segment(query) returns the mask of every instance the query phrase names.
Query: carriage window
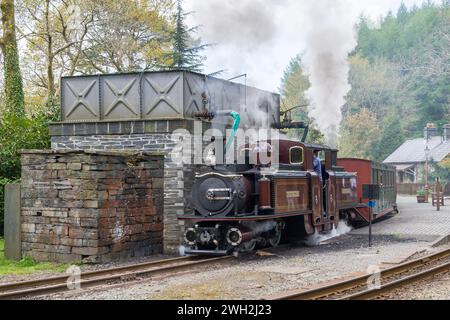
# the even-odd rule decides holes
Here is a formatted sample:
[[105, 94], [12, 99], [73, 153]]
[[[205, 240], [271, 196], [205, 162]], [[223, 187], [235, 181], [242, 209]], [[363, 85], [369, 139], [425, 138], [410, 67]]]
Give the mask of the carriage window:
[[290, 159], [290, 163], [293, 164], [300, 165], [298, 164], [303, 164], [303, 148], [299, 147], [292, 147], [289, 152]]

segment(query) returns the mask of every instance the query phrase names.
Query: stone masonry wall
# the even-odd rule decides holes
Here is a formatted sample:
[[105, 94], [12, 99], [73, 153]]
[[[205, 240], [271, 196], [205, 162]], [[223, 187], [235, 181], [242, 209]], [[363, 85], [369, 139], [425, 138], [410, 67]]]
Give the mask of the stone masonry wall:
[[30, 256], [39, 261], [71, 262], [75, 261], [104, 262], [154, 254], [162, 252], [163, 232], [163, 202], [164, 190], [163, 155], [154, 153], [79, 151], [54, 151], [23, 151], [22, 158], [22, 246], [23, 255]]
[[[168, 120], [164, 121], [143, 121], [100, 123], [58, 123], [50, 126], [52, 146], [53, 150], [136, 150], [161, 153], [165, 154], [164, 167], [164, 253], [174, 253], [178, 252], [184, 227], [183, 222], [178, 220], [178, 216], [190, 211], [190, 195], [192, 186], [193, 174], [192, 166], [178, 164], [173, 162], [170, 154], [179, 141], [173, 141], [172, 134], [174, 130], [183, 129], [193, 132], [194, 121]], [[210, 128], [209, 124], [203, 123], [203, 132]]]
[[52, 137], [52, 149], [57, 150], [140, 150], [152, 152], [160, 152], [166, 155], [164, 163], [164, 204], [162, 212], [164, 221], [164, 253], [177, 253], [180, 242], [181, 227], [177, 217], [184, 214], [185, 202], [185, 191], [184, 168], [172, 162], [168, 154], [177, 143], [171, 139], [171, 134], [144, 134], [142, 135], [129, 135], [79, 136], [64, 136]]

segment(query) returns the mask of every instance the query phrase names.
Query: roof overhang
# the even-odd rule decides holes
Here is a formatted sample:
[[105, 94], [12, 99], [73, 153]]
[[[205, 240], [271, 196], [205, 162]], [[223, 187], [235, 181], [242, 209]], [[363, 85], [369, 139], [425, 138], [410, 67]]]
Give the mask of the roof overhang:
[[413, 168], [417, 164], [404, 164], [400, 165], [395, 165], [397, 171], [405, 171]]

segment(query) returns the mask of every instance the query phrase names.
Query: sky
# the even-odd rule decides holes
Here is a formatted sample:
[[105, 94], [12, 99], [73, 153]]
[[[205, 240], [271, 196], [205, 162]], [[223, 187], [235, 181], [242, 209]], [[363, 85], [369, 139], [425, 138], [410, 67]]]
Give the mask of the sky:
[[[246, 73], [248, 75], [247, 84], [263, 89], [275, 92], [279, 92], [280, 80], [290, 60], [298, 54], [308, 50], [309, 40], [314, 33], [314, 29], [326, 23], [335, 23], [337, 29], [347, 28], [347, 32], [354, 35], [353, 29], [348, 27], [356, 23], [361, 14], [368, 16], [376, 20], [390, 11], [396, 12], [403, 0], [337, 0], [345, 10], [340, 10], [338, 14], [330, 9], [323, 10], [323, 2], [330, 0], [184, 0], [185, 11], [193, 11], [187, 20], [190, 26], [201, 25], [198, 34], [202, 39], [204, 43], [214, 44], [203, 53], [207, 56], [204, 73], [208, 74], [223, 70], [227, 70], [219, 76], [226, 79]], [[404, 0], [405, 4], [409, 7], [415, 4], [419, 5], [427, 0]], [[330, 22], [330, 15], [334, 17]]]

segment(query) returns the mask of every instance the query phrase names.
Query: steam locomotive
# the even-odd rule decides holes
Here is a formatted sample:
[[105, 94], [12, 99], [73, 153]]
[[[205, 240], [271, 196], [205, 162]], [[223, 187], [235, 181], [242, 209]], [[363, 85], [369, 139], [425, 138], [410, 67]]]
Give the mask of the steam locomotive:
[[[188, 226], [183, 235], [188, 254], [206, 254], [225, 255], [235, 251], [252, 251], [257, 247], [276, 247], [282, 241], [296, 241], [317, 233], [321, 234], [330, 232], [337, 227], [340, 221], [355, 225], [369, 221], [369, 210], [366, 204], [369, 200], [362, 198], [362, 184], [379, 184], [381, 188], [380, 198], [376, 199], [377, 207], [373, 209], [373, 222], [389, 213], [397, 211], [396, 202], [395, 168], [370, 161], [358, 159], [337, 159], [338, 151], [323, 145], [317, 145], [288, 140], [263, 142], [266, 144], [278, 146], [279, 159], [275, 166], [264, 166], [256, 160], [254, 165], [222, 165], [198, 168], [192, 192], [193, 213], [181, 216]], [[322, 178], [313, 169], [313, 151], [319, 151], [319, 155], [322, 160]], [[258, 148], [250, 148], [246, 145], [240, 147], [240, 152], [245, 152], [248, 160], [251, 156], [258, 160]]]
[[[360, 159], [338, 159], [338, 150], [322, 145], [304, 143], [308, 134], [309, 126], [302, 122], [291, 122], [290, 112], [299, 106], [286, 111], [283, 122], [273, 124], [272, 129], [305, 129], [302, 142], [284, 139], [264, 141], [239, 146], [236, 150], [244, 164], [216, 165], [216, 161], [207, 161], [209, 165], [198, 167], [192, 190], [191, 200], [193, 212], [179, 217], [188, 227], [183, 235], [187, 254], [208, 254], [225, 255], [236, 251], [241, 252], [253, 251], [257, 247], [277, 247], [281, 241], [298, 241], [314, 234], [327, 234], [337, 228], [340, 221], [354, 225], [375, 221], [392, 212], [397, 212], [396, 199], [395, 167]], [[225, 154], [229, 152], [240, 122], [240, 114], [234, 111], [209, 112], [205, 110], [195, 115], [199, 118], [211, 120], [219, 115], [233, 118], [233, 130], [225, 149]], [[366, 204], [369, 200], [363, 198], [363, 184], [379, 184], [381, 192], [371, 215]], [[321, 177], [314, 169], [314, 156], [316, 152], [321, 159]], [[270, 160], [266, 161], [269, 153]]]

